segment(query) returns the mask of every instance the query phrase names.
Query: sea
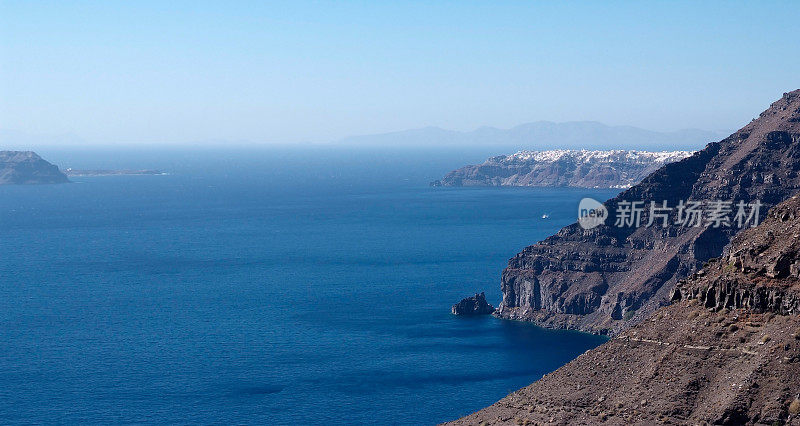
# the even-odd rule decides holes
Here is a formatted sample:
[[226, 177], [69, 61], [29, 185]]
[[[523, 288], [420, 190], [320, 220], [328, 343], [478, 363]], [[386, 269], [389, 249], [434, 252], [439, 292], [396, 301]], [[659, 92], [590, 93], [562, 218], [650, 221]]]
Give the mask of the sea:
[[487, 316], [470, 318], [451, 315], [451, 304], [482, 290], [493, 305], [501, 302], [500, 274], [511, 256], [576, 220], [578, 200], [587, 196], [603, 200], [619, 191], [563, 188], [438, 188], [427, 185], [450, 170], [504, 152], [490, 147], [467, 149], [308, 146], [288, 147], [180, 147], [41, 149], [38, 154], [63, 168], [160, 169], [166, 175], [74, 177], [69, 185], [0, 186], [0, 424], [144, 423], [197, 424], [434, 424], [472, 413], [529, 384], [604, 341], [602, 337], [570, 331], [555, 331]]

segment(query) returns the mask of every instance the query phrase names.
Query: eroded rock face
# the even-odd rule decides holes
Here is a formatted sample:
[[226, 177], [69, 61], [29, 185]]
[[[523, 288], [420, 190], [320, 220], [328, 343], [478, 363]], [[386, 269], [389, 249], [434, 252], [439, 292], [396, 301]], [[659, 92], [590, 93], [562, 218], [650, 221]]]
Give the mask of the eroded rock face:
[[7, 184], [41, 184], [64, 183], [68, 182], [68, 178], [54, 165], [44, 160], [35, 153], [31, 151], [0, 151], [0, 185]]
[[483, 292], [464, 299], [452, 306], [451, 311], [454, 315], [487, 315], [492, 314], [496, 309], [486, 301], [485, 295]]
[[771, 210], [762, 225], [738, 233], [721, 257], [710, 260], [703, 268], [679, 283], [673, 293], [673, 303], [658, 310], [650, 317], [529, 386], [511, 394], [489, 407], [452, 423], [461, 425], [488, 424], [516, 425], [521, 424], [720, 424], [739, 425], [800, 424], [800, 274], [795, 266], [800, 260], [800, 197], [795, 196]]
[[[660, 306], [667, 304], [678, 281], [701, 267], [710, 258], [718, 257], [740, 228], [734, 227], [714, 228], [708, 224], [698, 227], [680, 227], [670, 221], [668, 227], [617, 227], [613, 224], [620, 201], [666, 202], [675, 207], [679, 201], [725, 200], [763, 203], [762, 212], [800, 191], [800, 90], [784, 95], [758, 118], [724, 140], [709, 144], [706, 148], [683, 160], [666, 165], [617, 197], [604, 203], [611, 217], [606, 224], [587, 231], [576, 224], [565, 227], [556, 234], [524, 250], [511, 259], [502, 276], [503, 299], [495, 314], [503, 318], [526, 320], [548, 327], [576, 329], [613, 335], [645, 318]], [[771, 273], [780, 274], [800, 266], [779, 261]], [[648, 213], [646, 208], [641, 220], [647, 224]]]
[[711, 261], [701, 270], [693, 274], [688, 281], [680, 281], [672, 296], [673, 301], [697, 299], [703, 307], [716, 311], [724, 309], [745, 309], [759, 313], [768, 312], [784, 315], [800, 315], [800, 229], [800, 198], [796, 196], [771, 210], [765, 222], [755, 230], [748, 230], [734, 238], [722, 257]]

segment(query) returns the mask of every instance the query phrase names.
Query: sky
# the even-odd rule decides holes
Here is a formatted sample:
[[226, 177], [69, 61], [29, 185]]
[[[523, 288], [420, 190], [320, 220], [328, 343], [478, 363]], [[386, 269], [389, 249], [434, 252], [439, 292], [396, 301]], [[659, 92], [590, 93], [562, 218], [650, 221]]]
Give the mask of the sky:
[[0, 1], [0, 130], [32, 135], [59, 135], [88, 144], [154, 144], [220, 140], [285, 143], [330, 141], [352, 135], [379, 133], [430, 126], [467, 131], [483, 126], [506, 128], [527, 122], [590, 120], [664, 131], [692, 128], [729, 132], [743, 126], [784, 92], [800, 88], [800, 44], [796, 38], [800, 1], [762, 2], [438, 1], [315, 1], [259, 2], [237, 1]]

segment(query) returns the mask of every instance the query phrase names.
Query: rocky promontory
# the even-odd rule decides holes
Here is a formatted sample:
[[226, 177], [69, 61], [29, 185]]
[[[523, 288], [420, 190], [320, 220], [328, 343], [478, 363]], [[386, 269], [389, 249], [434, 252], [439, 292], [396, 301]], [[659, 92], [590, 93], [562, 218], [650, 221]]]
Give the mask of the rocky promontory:
[[590, 150], [552, 150], [548, 151], [520, 151], [514, 154], [491, 157], [482, 164], [465, 166], [449, 173], [440, 180], [432, 182], [430, 186], [512, 186], [610, 188], [628, 188], [662, 166], [685, 158], [691, 155], [691, 151], [670, 151], [658, 152], [627, 150], [594, 151]]
[[30, 151], [0, 151], [0, 185], [15, 184], [44, 184], [65, 183], [69, 182], [67, 176], [58, 169], [58, 167], [46, 161], [34, 152]]
[[703, 268], [678, 284], [673, 294], [673, 303], [656, 311], [652, 316], [527, 387], [510, 394], [490, 407], [453, 422], [459, 425], [495, 424], [511, 425], [530, 424], [641, 424], [800, 425], [800, 267], [800, 197], [795, 196], [771, 210], [764, 223], [737, 235], [721, 257], [710, 260]]
[[[683, 160], [665, 165], [613, 199], [603, 203], [608, 212], [608, 222], [591, 229], [585, 229], [576, 223], [563, 228], [554, 235], [524, 249], [510, 260], [500, 279], [503, 298], [495, 314], [502, 318], [525, 320], [547, 327], [573, 329], [615, 335], [650, 316], [656, 309], [668, 303], [678, 281], [699, 269], [710, 259], [721, 255], [733, 236], [747, 228], [732, 223], [716, 227], [705, 212], [697, 223], [679, 224], [676, 209], [655, 226], [646, 226], [650, 215], [649, 207], [666, 203], [673, 208], [683, 202], [706, 206], [715, 201], [731, 202], [730, 220], [736, 212], [735, 203], [760, 204], [765, 211], [800, 191], [800, 89], [785, 94], [757, 118], [724, 140], [710, 144], [704, 149]], [[615, 218], [623, 218], [632, 201], [642, 205], [641, 226], [617, 226]], [[746, 265], [746, 256], [740, 261]]]

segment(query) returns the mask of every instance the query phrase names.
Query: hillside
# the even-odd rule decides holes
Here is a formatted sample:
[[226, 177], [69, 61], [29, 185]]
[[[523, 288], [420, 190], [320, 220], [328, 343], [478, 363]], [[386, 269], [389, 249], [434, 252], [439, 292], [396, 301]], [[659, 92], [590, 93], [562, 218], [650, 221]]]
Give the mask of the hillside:
[[712, 260], [701, 270], [679, 284], [673, 294], [674, 303], [657, 311], [652, 317], [583, 355], [533, 384], [509, 395], [492, 406], [452, 423], [455, 424], [643, 424], [800, 424], [800, 273], [800, 197], [794, 197], [772, 210], [763, 224], [738, 234], [723, 257]]
[[68, 178], [54, 165], [44, 160], [35, 153], [31, 151], [0, 151], [0, 185], [15, 184], [41, 184], [64, 183], [68, 182]]
[[[615, 198], [604, 203], [610, 219], [603, 225], [587, 230], [576, 224], [565, 227], [556, 234], [523, 250], [511, 259], [503, 272], [501, 286], [503, 298], [495, 314], [502, 318], [528, 320], [547, 327], [576, 329], [613, 335], [649, 316], [658, 307], [666, 304], [678, 280], [687, 276], [709, 259], [720, 255], [733, 236], [743, 228], [735, 226], [714, 227], [705, 215], [696, 226], [679, 225], [673, 210], [666, 226], [615, 226], [615, 218], [624, 214], [622, 207], [630, 208], [630, 203], [639, 202], [644, 206], [665, 202], [673, 208], [683, 202], [706, 203], [721, 200], [732, 203], [762, 204], [764, 211], [800, 192], [800, 90], [784, 94], [756, 119], [722, 141], [709, 144], [706, 148], [681, 161], [667, 164]], [[640, 217], [643, 224], [648, 223], [649, 211], [645, 208]]]

